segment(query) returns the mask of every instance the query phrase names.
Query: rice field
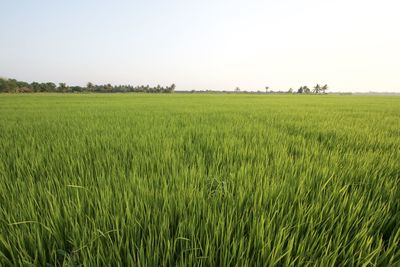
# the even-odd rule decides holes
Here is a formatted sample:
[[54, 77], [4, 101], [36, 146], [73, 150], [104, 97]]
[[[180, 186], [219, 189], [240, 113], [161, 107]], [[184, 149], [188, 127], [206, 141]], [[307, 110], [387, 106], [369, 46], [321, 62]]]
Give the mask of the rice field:
[[2, 94], [0, 98], [0, 266], [400, 266], [400, 97], [366, 96], [329, 96], [213, 94]]

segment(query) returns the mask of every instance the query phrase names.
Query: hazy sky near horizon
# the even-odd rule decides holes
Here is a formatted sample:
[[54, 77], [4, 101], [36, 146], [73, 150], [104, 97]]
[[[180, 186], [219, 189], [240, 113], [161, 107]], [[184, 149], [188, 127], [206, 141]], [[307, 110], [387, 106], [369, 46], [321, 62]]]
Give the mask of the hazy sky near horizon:
[[164, 85], [176, 83], [178, 90], [204, 89], [221, 90], [232, 90], [237, 86], [244, 90], [264, 90], [265, 85], [274, 90], [285, 90], [303, 85], [328, 84], [335, 91], [400, 91], [400, 2], [396, 0], [337, 0], [333, 1], [309, 0], [270, 0], [262, 1], [208, 0], [198, 1], [170, 0], [126, 1], [78, 0], [62, 1], [26, 0], [12, 1], [0, 0], [0, 76], [29, 81], [49, 81], [83, 85], [90, 81], [95, 83]]

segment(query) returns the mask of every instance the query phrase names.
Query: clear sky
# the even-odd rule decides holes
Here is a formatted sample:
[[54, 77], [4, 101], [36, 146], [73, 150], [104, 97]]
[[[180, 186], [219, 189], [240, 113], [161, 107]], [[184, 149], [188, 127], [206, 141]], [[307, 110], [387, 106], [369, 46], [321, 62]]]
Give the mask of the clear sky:
[[335, 91], [400, 91], [400, 0], [266, 0], [262, 1], [208, 0], [197, 1], [183, 0], [112, 1], [92, 0], [45, 1], [39, 0], [0, 0], [0, 76], [29, 81], [49, 81], [83, 85], [90, 81], [95, 83], [168, 85], [175, 82], [178, 90], [204, 89], [221, 90], [232, 90], [237, 86], [244, 90], [262, 90], [266, 85], [275, 90], [285, 90], [303, 85], [328, 84]]

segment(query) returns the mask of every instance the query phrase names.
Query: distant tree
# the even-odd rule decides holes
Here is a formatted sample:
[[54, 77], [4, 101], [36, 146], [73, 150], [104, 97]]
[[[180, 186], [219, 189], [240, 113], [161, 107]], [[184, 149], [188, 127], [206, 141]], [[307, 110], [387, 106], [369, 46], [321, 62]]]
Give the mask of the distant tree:
[[32, 92], [31, 87], [29, 83], [18, 81], [14, 79], [12, 79], [0, 78], [0, 92], [12, 93], [19, 92]]
[[31, 87], [33, 91], [34, 92], [40, 92], [41, 90], [41, 85], [37, 82], [33, 82], [31, 83]]
[[173, 83], [170, 87], [170, 92], [174, 92], [176, 88], [176, 85]]
[[288, 91], [288, 93], [293, 93], [293, 89], [291, 87]]
[[54, 83], [50, 82], [47, 82], [45, 85], [45, 92], [54, 92], [56, 91], [56, 87], [57, 87]]
[[162, 91], [161, 90], [161, 85], [158, 84], [156, 88], [152, 88], [154, 89], [150, 91], [153, 93]]
[[16, 92], [18, 89], [18, 81], [14, 79], [8, 79], [9, 92]]
[[170, 93], [175, 91], [176, 85], [172, 84], [169, 86], [164, 86], [158, 85], [155, 87], [151, 87], [148, 85], [144, 86], [144, 85], [135, 86], [129, 85], [116, 85], [114, 86], [110, 84], [96, 85], [91, 82], [87, 83], [86, 87], [76, 86], [69, 86], [65, 83], [61, 83], [57, 86], [51, 82], [42, 83], [36, 82], [32, 82], [31, 84], [13, 79], [0, 78], [0, 92], [18, 92], [22, 93], [29, 92], [92, 92], [124, 92], [135, 92], [158, 93]]
[[112, 92], [113, 88], [113, 86], [109, 83], [105, 85], [105, 91], [108, 92]]
[[313, 89], [313, 93], [318, 94], [320, 93], [321, 89], [320, 85], [318, 83]]
[[324, 95], [328, 89], [328, 85], [326, 84], [323, 86], [322, 86], [321, 90]]
[[66, 83], [59, 83], [59, 85], [57, 89], [59, 92], [64, 92], [64, 93], [68, 91], [68, 85], [67, 87]]
[[303, 86], [301, 86], [297, 91], [298, 94], [302, 94], [304, 91]]
[[21, 81], [17, 81], [17, 84], [18, 88], [30, 88], [30, 84], [26, 82]]
[[[31, 88], [33, 92], [53, 92], [56, 90], [56, 86], [54, 83], [50, 82], [44, 83], [32, 82], [29, 87]], [[26, 87], [26, 85], [20, 85], [22, 86], [17, 86], [20, 87]]]
[[267, 85], [265, 88], [266, 93], [268, 93], [269, 87]]
[[235, 92], [240, 92], [240, 88], [238, 87], [236, 87], [235, 90]]
[[8, 80], [6, 79], [0, 78], [0, 92], [8, 92], [9, 90]]
[[308, 94], [312, 91], [306, 86], [303, 87], [303, 92], [307, 94]]
[[88, 82], [86, 86], [86, 87], [89, 92], [93, 92], [95, 88], [93, 84], [94, 83]]
[[82, 92], [83, 90], [83, 88], [79, 86], [73, 86], [69, 87], [69, 90], [72, 92]]

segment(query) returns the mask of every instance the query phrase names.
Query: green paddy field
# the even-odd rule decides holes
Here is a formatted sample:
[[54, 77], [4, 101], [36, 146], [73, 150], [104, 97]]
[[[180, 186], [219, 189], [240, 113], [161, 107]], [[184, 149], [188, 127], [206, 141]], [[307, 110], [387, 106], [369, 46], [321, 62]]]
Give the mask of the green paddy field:
[[400, 97], [311, 95], [181, 94], [0, 94], [0, 266], [400, 266]]

